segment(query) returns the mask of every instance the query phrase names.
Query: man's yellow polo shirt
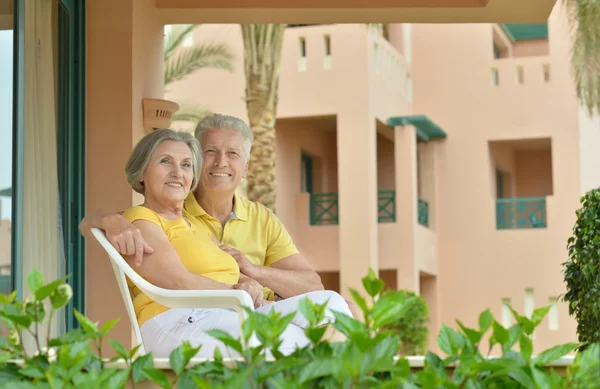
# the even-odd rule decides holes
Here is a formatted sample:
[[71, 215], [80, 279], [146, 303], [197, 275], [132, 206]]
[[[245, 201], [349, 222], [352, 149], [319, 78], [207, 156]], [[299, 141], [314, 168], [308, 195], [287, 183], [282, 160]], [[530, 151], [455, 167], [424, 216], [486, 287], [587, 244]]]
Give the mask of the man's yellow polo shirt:
[[[198, 220], [222, 243], [238, 250], [245, 255], [248, 260], [254, 264], [268, 266], [284, 258], [299, 253], [291, 237], [283, 225], [271, 210], [261, 204], [257, 203], [236, 195], [234, 199], [234, 215], [222, 226], [218, 220], [205, 212], [195, 199], [191, 192], [185, 201], [184, 208], [187, 212]], [[270, 300], [274, 300], [274, 294], [267, 287], [265, 296]]]

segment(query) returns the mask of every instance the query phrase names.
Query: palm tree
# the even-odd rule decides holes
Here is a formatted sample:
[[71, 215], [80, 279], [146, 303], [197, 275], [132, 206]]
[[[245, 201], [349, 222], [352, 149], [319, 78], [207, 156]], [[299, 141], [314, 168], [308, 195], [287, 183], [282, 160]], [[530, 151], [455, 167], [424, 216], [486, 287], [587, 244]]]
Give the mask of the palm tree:
[[[198, 70], [205, 68], [213, 68], [226, 70], [232, 73], [233, 69], [232, 63], [234, 56], [230, 49], [226, 44], [220, 43], [201, 43], [188, 47], [183, 46], [184, 41], [200, 24], [191, 24], [171, 29], [165, 36], [164, 43], [164, 60], [165, 64], [164, 79], [165, 88], [170, 84], [181, 79]], [[190, 121], [196, 123], [204, 117], [211, 113], [208, 109], [188, 103], [182, 103], [179, 110], [172, 117], [172, 121]]]
[[600, 112], [600, 2], [594, 1], [570, 0], [564, 0], [572, 33], [573, 42], [571, 56], [571, 60], [578, 98], [588, 109], [590, 113], [596, 112]]
[[249, 123], [254, 135], [254, 142], [250, 157], [247, 178], [247, 195], [249, 199], [260, 203], [275, 211], [275, 157], [276, 139], [275, 126], [281, 56], [285, 26], [284, 24], [248, 24], [241, 25], [244, 48], [244, 56], [246, 83], [246, 101]]
[[[246, 24], [241, 26], [244, 48], [244, 54], [246, 85], [246, 103], [249, 121], [255, 138], [250, 157], [247, 178], [247, 195], [250, 200], [258, 202], [275, 211], [276, 194], [275, 171], [276, 132], [275, 128], [281, 54], [286, 24]], [[384, 35], [386, 28], [386, 24], [367, 24], [367, 27]]]

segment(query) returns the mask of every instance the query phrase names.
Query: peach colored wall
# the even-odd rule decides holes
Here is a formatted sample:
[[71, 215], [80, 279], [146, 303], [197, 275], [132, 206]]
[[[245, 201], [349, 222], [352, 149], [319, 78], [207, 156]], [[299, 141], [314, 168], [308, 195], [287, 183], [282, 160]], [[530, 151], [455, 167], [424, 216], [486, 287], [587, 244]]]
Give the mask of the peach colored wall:
[[[457, 317], [469, 325], [475, 324], [479, 312], [489, 307], [499, 317], [502, 298], [511, 298], [516, 309], [523, 312], [524, 288], [534, 288], [537, 307], [547, 303], [549, 297], [565, 293], [560, 264], [566, 259], [565, 244], [571, 232], [580, 189], [577, 127], [578, 107], [569, 73], [569, 40], [564, 18], [558, 5], [550, 18], [550, 56], [493, 60], [491, 51], [492, 31], [488, 25], [413, 25], [413, 39], [414, 111], [426, 113], [447, 132], [444, 156], [439, 165], [440, 197], [438, 210], [439, 266], [443, 291], [440, 297], [441, 320], [451, 326]], [[496, 231], [495, 226], [495, 199], [489, 190], [495, 177], [491, 173], [488, 141], [498, 139], [519, 139], [551, 136], [554, 195], [547, 198], [548, 229]], [[559, 305], [561, 331], [549, 331], [545, 321], [535, 338], [536, 349], [575, 339], [575, 322], [567, 316], [565, 303]], [[524, 65], [526, 83], [518, 86], [511, 74], [517, 65]], [[542, 66], [546, 63], [551, 64], [552, 81], [543, 83]], [[500, 86], [491, 84], [491, 70], [495, 66], [500, 71]], [[479, 276], [465, 278], [466, 270]]]
[[579, 141], [580, 155], [579, 153], [581, 183], [580, 194], [583, 194], [592, 189], [600, 187], [600, 169], [597, 168], [600, 166], [600, 153], [598, 153], [598, 146], [600, 143], [600, 116], [596, 115], [590, 115], [586, 107], [579, 107]]
[[[87, 159], [86, 207], [88, 212], [99, 209], [122, 210], [134, 204], [133, 193], [124, 176], [124, 167], [134, 143], [143, 135], [141, 101], [142, 97], [162, 98], [162, 26], [158, 21], [153, 0], [119, 1], [110, 0], [102, 2], [88, 1], [86, 26], [87, 42], [87, 121], [86, 125]], [[111, 332], [111, 336], [126, 344], [131, 340], [131, 332], [122, 300], [114, 278], [113, 272], [105, 253], [97, 243], [88, 241], [86, 253], [86, 313], [94, 321], [103, 321], [119, 317], [123, 318], [116, 328]]]
[[500, 170], [503, 175], [503, 197], [509, 198], [514, 196], [516, 191], [515, 182], [515, 159], [514, 152], [508, 144], [490, 143], [490, 177], [493, 178], [489, 180], [492, 198], [496, 198], [496, 170]]
[[526, 40], [522, 40], [516, 41], [513, 45], [513, 51], [512, 56], [515, 57], [541, 56], [545, 56], [549, 54], [549, 46], [548, 39], [530, 39]]
[[396, 223], [382, 223], [378, 225], [379, 247], [379, 267], [382, 269], [396, 269], [403, 265], [403, 248], [400, 243], [402, 231], [400, 225], [408, 222], [403, 215], [399, 213], [397, 207], [396, 212]]
[[420, 272], [424, 272], [436, 276], [439, 274], [438, 267], [438, 256], [437, 252], [438, 248], [436, 232], [419, 224], [416, 226], [415, 235], [415, 258], [417, 263], [417, 267]]
[[516, 197], [538, 197], [552, 195], [553, 191], [552, 176], [552, 156], [550, 150], [527, 150], [525, 151], [519, 151], [515, 153], [515, 167]]
[[295, 229], [295, 245], [316, 271], [340, 271], [339, 231], [339, 227], [335, 225], [324, 225], [314, 226], [310, 225], [309, 212], [309, 195], [306, 193], [301, 193], [296, 196], [297, 221], [294, 223]]
[[378, 190], [391, 190], [395, 189], [395, 176], [394, 153], [394, 143], [380, 134], [377, 134], [377, 174]]

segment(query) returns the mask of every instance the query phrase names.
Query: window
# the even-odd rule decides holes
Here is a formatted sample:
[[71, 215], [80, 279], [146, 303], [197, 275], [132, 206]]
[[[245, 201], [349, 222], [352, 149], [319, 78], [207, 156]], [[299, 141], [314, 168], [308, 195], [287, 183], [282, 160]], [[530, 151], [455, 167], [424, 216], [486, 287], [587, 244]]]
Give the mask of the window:
[[298, 71], [301, 72], [305, 72], [307, 68], [307, 49], [306, 40], [303, 36], [299, 40], [299, 48], [298, 67]]
[[306, 193], [313, 194], [313, 158], [305, 153], [301, 153], [301, 192]]
[[524, 84], [524, 70], [523, 66], [517, 66], [516, 70], [517, 74], [517, 83], [520, 85]]
[[499, 84], [499, 73], [497, 68], [493, 68], [491, 69], [492, 81], [492, 85], [494, 86], [498, 86]]
[[331, 42], [331, 38], [329, 35], [325, 35], [324, 38], [324, 69], [328, 70], [332, 68], [332, 63]]
[[551, 78], [550, 69], [550, 65], [548, 64], [544, 64], [543, 67], [543, 81], [547, 83], [548, 82], [550, 82]]
[[[5, 138], [4, 128], [0, 130], [0, 148], [7, 144], [12, 152], [12, 163], [0, 167], [0, 186], [10, 175], [11, 187], [0, 187], [3, 225], [8, 214], [10, 224], [12, 289], [17, 290], [20, 296], [28, 294], [25, 279], [33, 267], [38, 268], [47, 283], [70, 274], [69, 282], [75, 293], [68, 307], [53, 318], [51, 336], [55, 336], [77, 325], [73, 315], [74, 308], [84, 312], [84, 252], [83, 237], [77, 232], [77, 225], [84, 213], [85, 168], [84, 157], [85, 143], [84, 92], [85, 48], [84, 7], [81, 2], [59, 0], [53, 6], [52, 2], [33, 2], [18, 0], [16, 4], [15, 28], [18, 32], [15, 40], [14, 83], [5, 88], [16, 98], [12, 103], [16, 108], [4, 116], [13, 120], [12, 138]], [[4, 39], [0, 38], [0, 50], [7, 51], [3, 57], [12, 62], [13, 48], [6, 46]], [[11, 212], [4, 214], [6, 201], [12, 201]], [[25, 56], [31, 46], [35, 47], [36, 56]], [[25, 18], [25, 14], [36, 14], [35, 20]], [[5, 71], [1, 71], [0, 82], [4, 82]], [[4, 58], [0, 63], [0, 67], [5, 67]], [[1, 245], [0, 252], [7, 246]]]

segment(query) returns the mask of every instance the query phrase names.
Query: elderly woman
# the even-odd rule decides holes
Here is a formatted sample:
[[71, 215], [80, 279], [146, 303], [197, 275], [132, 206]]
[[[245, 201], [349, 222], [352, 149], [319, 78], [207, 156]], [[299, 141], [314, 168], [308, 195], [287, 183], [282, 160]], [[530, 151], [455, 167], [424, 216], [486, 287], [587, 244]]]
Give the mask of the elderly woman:
[[[145, 136], [135, 147], [126, 166], [127, 179], [133, 189], [144, 196], [144, 204], [127, 209], [123, 216], [137, 227], [153, 250], [149, 253], [145, 253], [141, 265], [134, 267], [141, 275], [156, 285], [171, 289], [226, 289], [239, 288], [248, 291], [257, 305], [261, 305], [263, 291], [259, 286], [254, 288], [240, 287], [244, 275], [240, 273], [240, 267], [234, 258], [216, 244], [213, 235], [192, 215], [184, 207], [185, 200], [198, 183], [201, 157], [198, 141], [191, 134], [164, 129], [159, 129]], [[201, 356], [212, 356], [216, 347], [225, 348], [220, 342], [204, 333], [209, 329], [217, 328], [239, 337], [239, 326], [236, 312], [224, 309], [171, 309], [153, 301], [138, 289], [133, 288], [134, 306], [146, 348], [156, 356], [165, 357], [185, 339], [195, 346], [202, 344]], [[351, 315], [341, 296], [329, 291], [315, 291], [256, 308], [263, 311], [274, 309], [285, 314], [295, 311], [299, 300], [305, 296], [318, 303], [337, 298], [338, 304], [330, 301], [328, 308]], [[296, 315], [293, 322], [283, 334], [282, 352], [290, 353], [298, 346], [306, 346], [309, 342], [301, 329], [308, 323], [300, 315]], [[136, 258], [131, 255], [126, 258], [133, 264]], [[328, 321], [334, 316], [328, 311]]]

